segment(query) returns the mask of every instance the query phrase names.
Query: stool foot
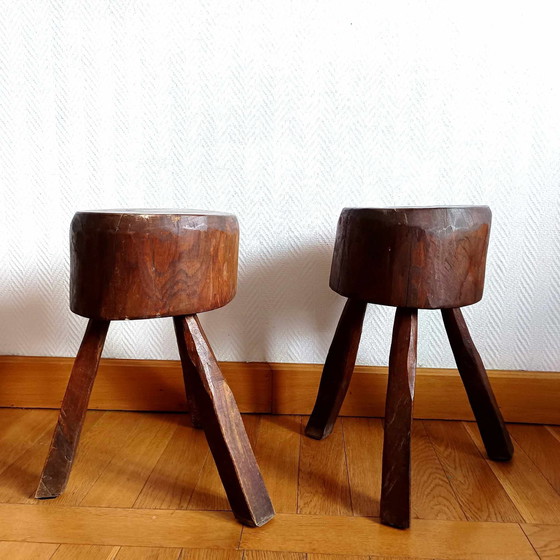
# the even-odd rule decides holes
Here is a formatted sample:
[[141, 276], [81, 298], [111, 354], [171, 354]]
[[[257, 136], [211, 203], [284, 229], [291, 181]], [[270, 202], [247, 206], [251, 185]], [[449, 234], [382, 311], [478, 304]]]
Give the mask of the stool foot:
[[67, 484], [78, 444], [99, 362], [110, 322], [104, 320], [90, 319], [82, 342], [74, 363], [47, 458], [35, 496], [40, 499], [57, 497], [63, 492]]
[[506, 461], [511, 459], [513, 455], [513, 445], [491, 387], [481, 358], [471, 337], [462, 313], [459, 308], [442, 309], [442, 316], [454, 356], [474, 414], [489, 458], [498, 461]]
[[196, 401], [207, 440], [235, 517], [246, 526], [262, 526], [274, 516], [274, 510], [263, 481], [246, 433], [235, 399], [220, 370], [215, 357], [196, 315], [178, 317], [175, 322], [178, 333], [179, 348], [181, 355], [187, 355], [195, 367], [196, 375], [191, 376], [191, 390]]
[[182, 324], [183, 318], [182, 316], [173, 317], [174, 327], [179, 349], [186, 395], [192, 426], [197, 429], [202, 429], [202, 420], [193, 393], [193, 387], [196, 383], [196, 378], [198, 374], [195, 366], [190, 359], [187, 351], [185, 345], [181, 343], [181, 339], [184, 338]]
[[330, 435], [349, 387], [354, 368], [361, 335], [364, 316], [367, 305], [364, 301], [349, 298], [346, 303], [341, 316], [325, 362], [315, 405], [305, 430], [306, 435], [312, 438], [320, 440]]
[[389, 362], [389, 371], [384, 426], [384, 436], [382, 470], [382, 485], [380, 505], [380, 517], [383, 524], [405, 529], [410, 526], [410, 479], [411, 475], [410, 446], [417, 350], [417, 308], [397, 308], [395, 318]]

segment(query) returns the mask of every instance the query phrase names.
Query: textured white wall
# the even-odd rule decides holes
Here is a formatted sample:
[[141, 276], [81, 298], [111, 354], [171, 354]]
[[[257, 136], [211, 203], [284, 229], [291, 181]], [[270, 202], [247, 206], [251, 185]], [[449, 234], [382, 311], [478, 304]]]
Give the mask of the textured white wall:
[[[188, 207], [226, 210], [238, 214], [242, 230], [239, 294], [232, 304], [202, 317], [220, 359], [323, 362], [344, 300], [328, 289], [328, 270], [338, 214], [344, 206], [488, 203], [495, 213], [484, 300], [465, 312], [482, 354], [490, 368], [560, 370], [560, 91], [558, 15], [554, 2], [347, 1], [183, 1], [1, 0], [0, 7], [0, 169], [2, 212], [0, 223], [0, 354], [74, 355], [86, 323], [67, 309], [68, 273], [68, 226], [74, 210], [113, 207]], [[112, 324], [105, 356], [176, 359], [170, 319]], [[393, 309], [369, 306], [359, 363], [384, 364], [387, 360]], [[454, 366], [437, 312], [421, 312], [419, 361], [422, 366]]]

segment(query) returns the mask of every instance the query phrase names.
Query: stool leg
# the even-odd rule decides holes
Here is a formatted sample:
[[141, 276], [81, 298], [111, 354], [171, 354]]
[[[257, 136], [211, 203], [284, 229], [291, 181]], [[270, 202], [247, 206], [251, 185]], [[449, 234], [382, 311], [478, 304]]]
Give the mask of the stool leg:
[[395, 318], [389, 362], [389, 371], [384, 426], [384, 436], [382, 470], [382, 485], [380, 505], [381, 523], [399, 528], [408, 528], [410, 524], [410, 482], [411, 474], [410, 449], [417, 349], [417, 308], [397, 308]]
[[76, 452], [92, 389], [110, 322], [104, 320], [90, 319], [82, 342], [74, 363], [66, 391], [63, 399], [59, 416], [52, 440], [48, 455], [35, 496], [37, 498], [54, 498], [61, 494], [66, 487]]
[[491, 387], [481, 358], [472, 339], [460, 308], [441, 309], [444, 323], [454, 356], [474, 414], [489, 458], [498, 461], [507, 461], [513, 457], [513, 445]]
[[195, 366], [189, 357], [185, 345], [180, 342], [184, 337], [182, 323], [183, 319], [181, 316], [173, 317], [174, 327], [179, 349], [186, 395], [192, 426], [198, 429], [202, 429], [202, 420], [193, 393], [193, 387], [196, 383], [197, 371]]
[[242, 523], [249, 526], [261, 526], [274, 516], [274, 511], [252, 450], [234, 397], [220, 370], [215, 357], [196, 315], [179, 317], [176, 321], [180, 353], [187, 355], [195, 367], [196, 374], [192, 378], [192, 389], [202, 421], [202, 425], [219, 473], [235, 517]]
[[346, 303], [341, 316], [325, 362], [315, 405], [305, 430], [306, 435], [315, 439], [323, 439], [331, 433], [347, 392], [353, 372], [362, 331], [362, 327], [367, 303], [356, 299], [348, 299]]

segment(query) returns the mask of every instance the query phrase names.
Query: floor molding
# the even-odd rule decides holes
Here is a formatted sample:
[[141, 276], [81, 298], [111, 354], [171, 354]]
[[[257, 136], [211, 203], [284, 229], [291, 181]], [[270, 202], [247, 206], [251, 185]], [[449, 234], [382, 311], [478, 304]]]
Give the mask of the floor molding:
[[[179, 361], [102, 359], [90, 404], [90, 409], [111, 410], [138, 410], [183, 411], [186, 407]], [[222, 362], [221, 367], [237, 399], [241, 411], [250, 413], [309, 414], [315, 398], [322, 368], [321, 364], [266, 363], [254, 362]], [[47, 408], [59, 408], [73, 362], [72, 358], [20, 356], [0, 356], [0, 407]], [[489, 370], [489, 376], [506, 421], [515, 422], [560, 424], [560, 372], [513, 371]], [[428, 419], [472, 420], [472, 414], [458, 372], [452, 369], [420, 368], [417, 373], [416, 394], [414, 417]], [[342, 412], [346, 416], [383, 416], [387, 374], [387, 367], [357, 366]]]

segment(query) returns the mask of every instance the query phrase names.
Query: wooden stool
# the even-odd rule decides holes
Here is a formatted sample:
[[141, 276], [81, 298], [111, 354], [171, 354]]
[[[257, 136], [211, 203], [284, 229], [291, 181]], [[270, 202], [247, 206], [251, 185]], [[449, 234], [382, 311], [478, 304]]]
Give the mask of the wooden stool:
[[492, 460], [505, 461], [512, 457], [513, 447], [487, 377], [486, 372], [459, 308], [480, 301], [483, 292], [486, 257], [492, 212], [485, 206], [465, 207], [406, 208], [348, 208], [343, 210], [339, 220], [329, 287], [348, 298], [337, 328], [325, 363], [315, 406], [306, 428], [306, 435], [320, 440], [331, 433], [348, 388], [355, 363], [367, 302], [397, 307], [391, 347], [384, 427], [384, 441], [380, 511], [382, 523], [401, 528], [410, 527], [410, 443], [416, 364], [417, 329], [417, 309], [440, 309], [455, 358], [488, 455]]
[[223, 376], [196, 314], [224, 306], [234, 297], [236, 289], [239, 229], [235, 215], [209, 212], [160, 210], [78, 212], [71, 223], [71, 271], [70, 304], [72, 311], [90, 319], [74, 364], [47, 459], [36, 494], [36, 498], [54, 498], [65, 489], [73, 462], [106, 335], [111, 320], [141, 319], [160, 317], [173, 317], [193, 426], [203, 428], [234, 514], [240, 522], [249, 526], [260, 526], [272, 518], [274, 511], [248, 440], [235, 400]]

